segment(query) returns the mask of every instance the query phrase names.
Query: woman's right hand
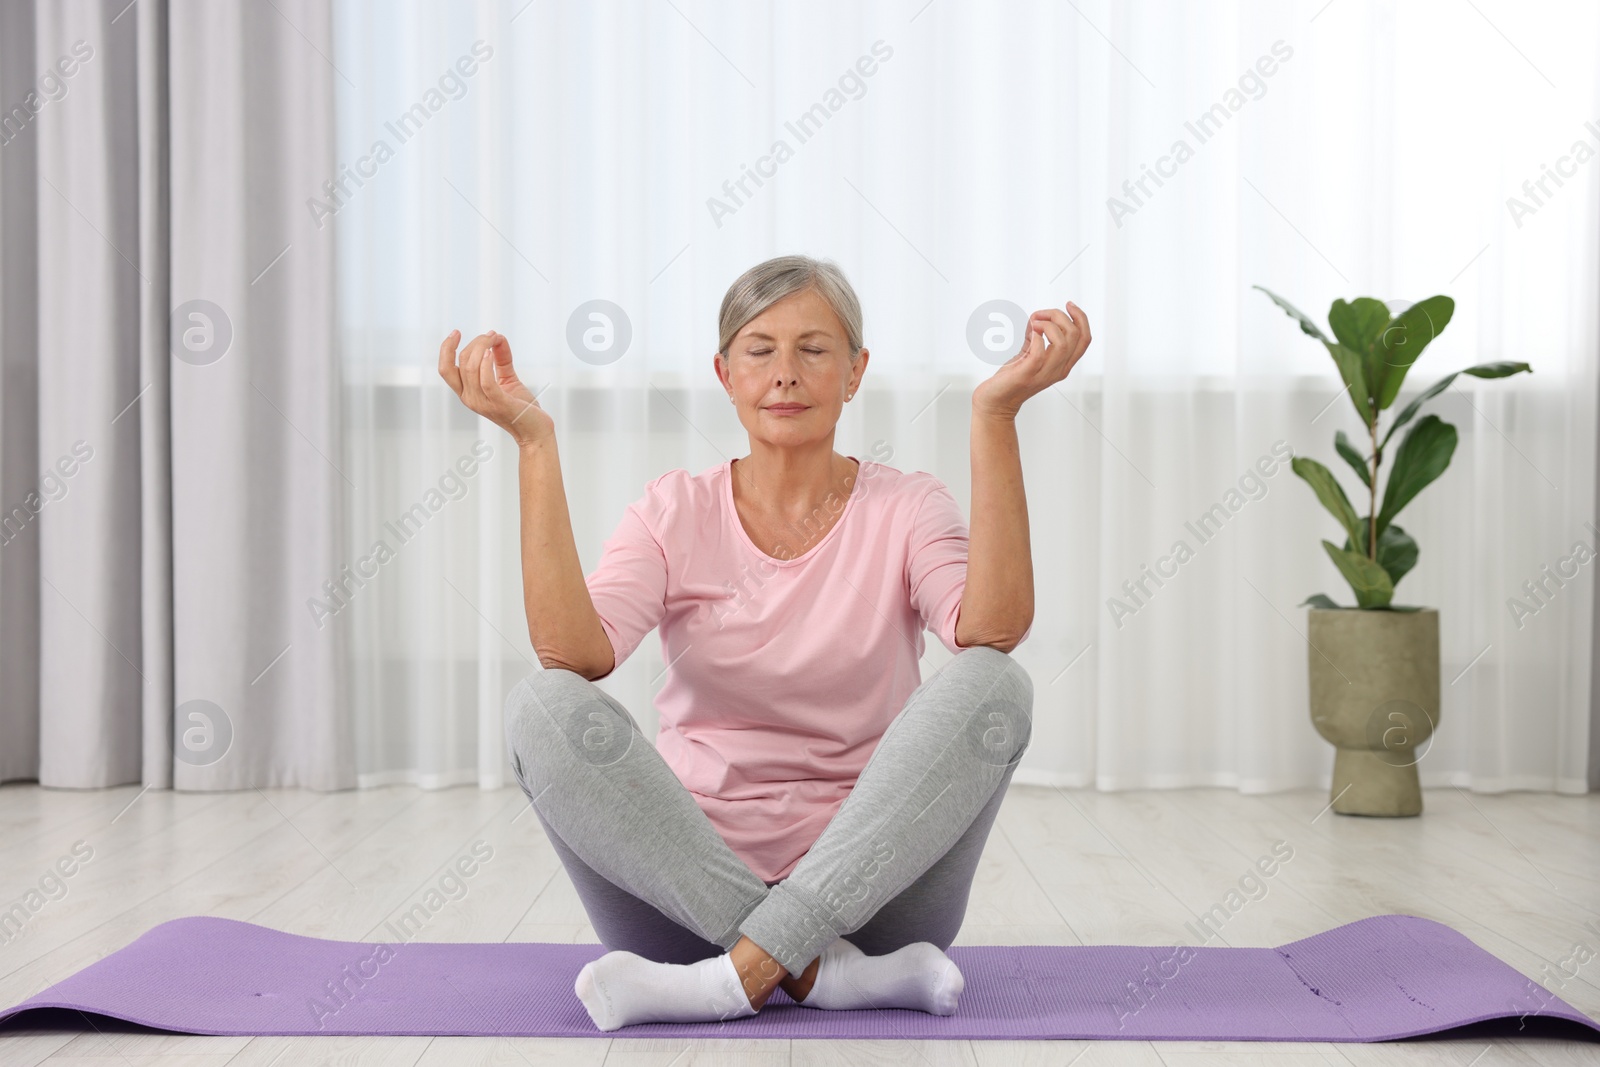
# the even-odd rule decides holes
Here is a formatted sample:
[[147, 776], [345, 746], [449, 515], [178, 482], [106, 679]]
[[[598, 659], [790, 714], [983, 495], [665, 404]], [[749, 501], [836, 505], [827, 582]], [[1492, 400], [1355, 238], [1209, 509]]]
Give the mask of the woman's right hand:
[[520, 447], [542, 441], [554, 434], [553, 420], [538, 404], [533, 394], [517, 375], [513, 367], [511, 348], [507, 337], [491, 331], [474, 338], [457, 357], [456, 347], [461, 337], [459, 330], [453, 330], [440, 345], [439, 374], [470, 409], [505, 429]]

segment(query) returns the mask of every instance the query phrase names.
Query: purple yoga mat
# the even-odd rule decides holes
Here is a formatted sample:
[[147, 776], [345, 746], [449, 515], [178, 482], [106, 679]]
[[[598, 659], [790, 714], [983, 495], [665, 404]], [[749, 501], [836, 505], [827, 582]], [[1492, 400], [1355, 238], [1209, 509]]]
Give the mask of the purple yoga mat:
[[[1570, 1019], [1586, 1039], [1600, 1035], [1596, 1023], [1446, 925], [1414, 916], [1381, 914], [1276, 948], [1093, 946], [955, 946], [948, 951], [967, 981], [957, 1014], [944, 1018], [907, 1010], [822, 1011], [795, 1006], [780, 990], [756, 1016], [714, 1023], [637, 1025], [612, 1032], [615, 1037], [1243, 1040], [1365, 1042], [1423, 1035], [1490, 1019]], [[170, 921], [18, 1006], [0, 1012], [0, 1022], [31, 1009], [68, 1008], [175, 1032], [232, 1035], [386, 1034], [405, 1035], [600, 1036], [571, 989], [578, 969], [605, 950], [597, 944], [466, 944], [403, 942], [377, 945], [312, 939], [222, 918], [194, 917]]]

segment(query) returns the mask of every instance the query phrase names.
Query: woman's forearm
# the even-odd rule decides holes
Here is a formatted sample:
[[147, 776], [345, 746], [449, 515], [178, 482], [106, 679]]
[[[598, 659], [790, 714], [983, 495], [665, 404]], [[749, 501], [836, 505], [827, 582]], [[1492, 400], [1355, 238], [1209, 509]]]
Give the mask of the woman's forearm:
[[614, 653], [590, 598], [574, 538], [554, 433], [518, 448], [522, 571], [525, 607], [531, 641], [543, 667], [572, 670], [589, 679], [603, 677], [614, 668]]
[[987, 645], [1010, 653], [1031, 624], [1035, 605], [1029, 529], [1018, 438], [1013, 416], [984, 413], [974, 409], [971, 428], [971, 514], [967, 576], [955, 635], [959, 646]]

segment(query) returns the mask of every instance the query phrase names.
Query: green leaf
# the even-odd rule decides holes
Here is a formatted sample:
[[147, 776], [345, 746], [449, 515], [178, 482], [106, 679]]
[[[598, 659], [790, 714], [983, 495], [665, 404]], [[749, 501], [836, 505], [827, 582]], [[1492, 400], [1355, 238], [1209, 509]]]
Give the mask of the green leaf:
[[1393, 597], [1393, 586], [1387, 573], [1378, 564], [1361, 553], [1344, 551], [1325, 539], [1322, 543], [1327, 553], [1350, 584], [1356, 596], [1359, 608], [1385, 607]]
[[1437, 295], [1412, 305], [1403, 312], [1383, 331], [1378, 352], [1385, 368], [1374, 392], [1379, 410], [1387, 409], [1394, 401], [1408, 370], [1426, 347], [1441, 333], [1451, 320], [1455, 306], [1452, 297]]
[[1362, 420], [1364, 426], [1370, 425], [1374, 417], [1360, 354], [1335, 342], [1325, 341], [1325, 345], [1333, 358], [1353, 404]]
[[1478, 365], [1452, 373], [1434, 384], [1408, 404], [1400, 413], [1383, 438], [1380, 448], [1386, 448], [1389, 440], [1397, 430], [1415, 416], [1425, 402], [1443, 391], [1459, 374], [1466, 374], [1485, 379], [1500, 378], [1523, 372], [1532, 373], [1530, 364], [1523, 362], [1496, 362]]
[[[1391, 524], [1384, 529], [1378, 540], [1377, 553], [1377, 562], [1389, 574], [1392, 585], [1397, 585], [1403, 576], [1415, 566], [1419, 551], [1416, 542], [1398, 524]], [[1365, 552], [1366, 539], [1364, 537], [1358, 549], [1347, 540], [1343, 550]], [[1367, 529], [1368, 518], [1363, 517], [1359, 520], [1363, 532]]]
[[1362, 483], [1370, 488], [1370, 474], [1366, 460], [1354, 446], [1343, 430], [1336, 431], [1335, 442], [1335, 447], [1338, 452], [1356, 472]]
[[1329, 322], [1340, 344], [1359, 356], [1369, 396], [1376, 396], [1384, 379], [1386, 370], [1382, 340], [1391, 322], [1388, 308], [1382, 301], [1368, 297], [1361, 297], [1351, 302], [1336, 300], [1330, 308]]
[[1440, 476], [1447, 467], [1457, 443], [1456, 428], [1431, 414], [1419, 420], [1406, 435], [1397, 452], [1393, 468], [1388, 479], [1378, 521], [1380, 535], [1396, 515], [1418, 492]]
[[1257, 284], [1254, 288], [1263, 292], [1276, 304], [1289, 315], [1297, 320], [1303, 332], [1327, 344], [1328, 340], [1316, 323], [1286, 300]]
[[1338, 519], [1352, 540], [1359, 538], [1356, 514], [1341, 486], [1326, 467], [1313, 459], [1296, 456], [1291, 461], [1291, 469], [1312, 487], [1321, 503]]
[[1379, 537], [1377, 562], [1390, 577], [1391, 585], [1396, 585], [1415, 566], [1419, 553], [1419, 549], [1414, 539], [1399, 526], [1392, 523], [1385, 528]]
[[1340, 605], [1337, 604], [1324, 594], [1319, 593], [1309, 597], [1298, 606], [1303, 606], [1310, 605], [1314, 607], [1326, 609], [1339, 609]]
[[1329, 323], [1339, 342], [1344, 346], [1363, 353], [1381, 339], [1390, 322], [1390, 312], [1382, 301], [1368, 297], [1361, 297], [1352, 302], [1347, 302], [1342, 299], [1335, 300], [1329, 311]]

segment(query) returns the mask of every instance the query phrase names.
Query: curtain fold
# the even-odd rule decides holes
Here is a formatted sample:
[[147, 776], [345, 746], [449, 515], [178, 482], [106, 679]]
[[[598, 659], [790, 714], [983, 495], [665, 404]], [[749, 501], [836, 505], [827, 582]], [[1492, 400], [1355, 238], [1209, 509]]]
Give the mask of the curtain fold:
[[[136, 12], [112, 25], [99, 7], [43, 4], [36, 6], [35, 70], [62, 80], [67, 92], [40, 112], [28, 134], [37, 139], [38, 295], [37, 466], [53, 471], [62, 495], [41, 511], [31, 530], [40, 541], [39, 779], [49, 785], [105, 786], [142, 780], [146, 718], [161, 718], [169, 701], [166, 634], [142, 632], [142, 600], [160, 594], [142, 585], [144, 490], [156, 471], [141, 447], [142, 411], [128, 410], [144, 385], [141, 323], [149, 306], [165, 304], [167, 249], [143, 225], [145, 204], [161, 193], [142, 184], [137, 149], [141, 135], [162, 139], [164, 129], [141, 130], [139, 101], [151, 91], [160, 71], [140, 66]], [[142, 17], [160, 18], [154, 7]]]
[[304, 197], [332, 172], [332, 102], [328, 5], [316, 1], [233, 5], [145, 2], [8, 5], [2, 69], [9, 115], [0, 206], [6, 256], [1, 328], [6, 374], [0, 391], [6, 540], [0, 551], [0, 607], [6, 634], [0, 653], [0, 779], [37, 777], [45, 786], [94, 787], [138, 782], [155, 787], [226, 789], [289, 785], [334, 788], [354, 784], [344, 688], [344, 632], [316, 629], [303, 601], [334, 571], [342, 517], [338, 378], [332, 353], [332, 241], [304, 226]]
[[309, 223], [304, 202], [334, 173], [332, 91], [339, 72], [329, 59], [331, 19], [327, 3], [213, 5], [195, 1], [171, 19], [173, 331], [196, 328], [214, 305], [232, 335], [231, 348], [218, 358], [208, 348], [172, 363], [174, 620], [178, 729], [185, 729], [187, 701], [208, 700], [229, 717], [236, 751], [217, 763], [176, 767], [179, 788], [303, 785], [322, 789], [354, 785], [341, 626], [319, 627], [306, 602], [338, 573], [343, 494], [351, 484], [339, 464], [339, 381], [333, 348], [333, 240]]
[[33, 205], [37, 199], [37, 140], [26, 133], [35, 116], [28, 97], [44, 108], [35, 80], [33, 6], [29, 4], [0, 4], [0, 99], [6, 112], [0, 116], [0, 510], [0, 692], [0, 780], [36, 778], [39, 766], [39, 539], [24, 533], [45, 501], [39, 494], [38, 421], [34, 400], [38, 392], [37, 244], [39, 227]]
[[142, 271], [150, 283], [140, 288], [138, 331], [139, 396], [128, 401], [127, 417], [137, 416], [140, 457], [140, 625], [145, 694], [141, 715], [142, 751], [139, 779], [144, 785], [172, 786], [174, 779], [174, 709], [172, 497], [171, 466], [171, 361], [169, 341], [170, 283], [170, 241], [160, 239], [170, 228], [168, 8], [157, 4], [135, 16], [136, 132], [139, 232], [156, 237], [140, 241]]

